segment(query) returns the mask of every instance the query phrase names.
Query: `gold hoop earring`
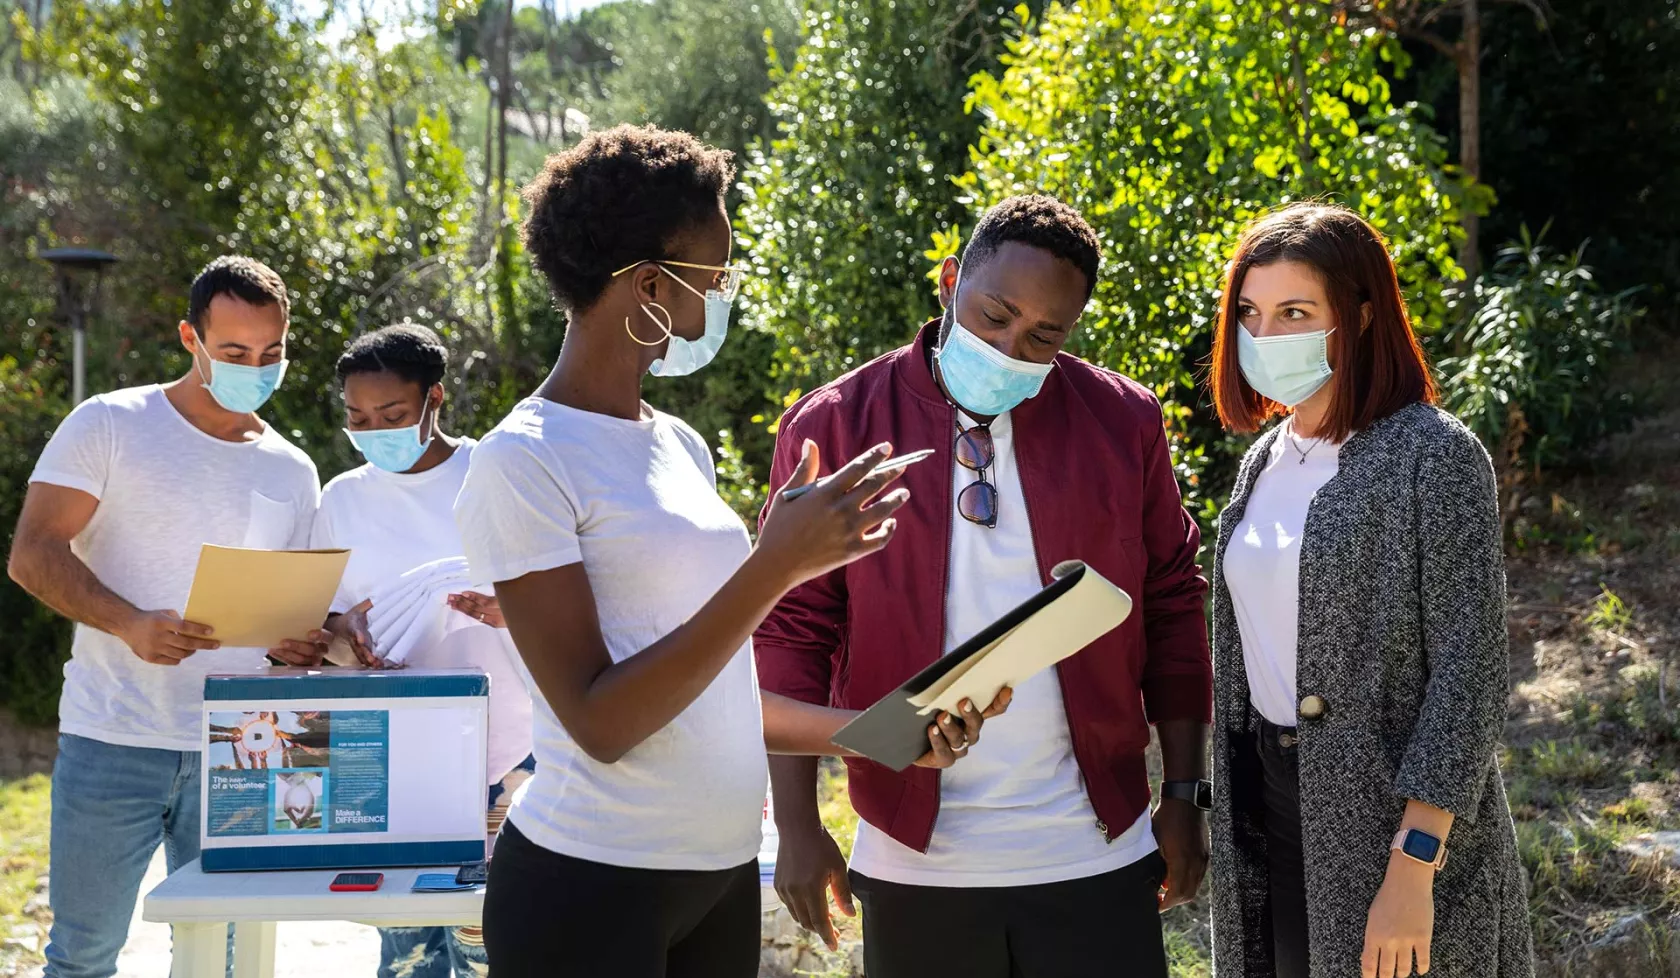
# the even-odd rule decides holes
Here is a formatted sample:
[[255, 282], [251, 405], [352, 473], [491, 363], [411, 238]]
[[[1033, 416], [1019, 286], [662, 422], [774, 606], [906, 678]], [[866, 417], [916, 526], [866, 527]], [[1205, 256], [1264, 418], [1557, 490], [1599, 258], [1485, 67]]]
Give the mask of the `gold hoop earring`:
[[[664, 334], [660, 339], [650, 342], [641, 340], [631, 328], [629, 315], [625, 319], [625, 329], [630, 338], [640, 345], [647, 347], [653, 347], [658, 346], [670, 339], [673, 334], [671, 326], [672, 318], [667, 309], [657, 302], [649, 302], [641, 305], [641, 310], [662, 329]], [[665, 316], [665, 321], [662, 325], [658, 318], [649, 310], [650, 306], [660, 311]]]

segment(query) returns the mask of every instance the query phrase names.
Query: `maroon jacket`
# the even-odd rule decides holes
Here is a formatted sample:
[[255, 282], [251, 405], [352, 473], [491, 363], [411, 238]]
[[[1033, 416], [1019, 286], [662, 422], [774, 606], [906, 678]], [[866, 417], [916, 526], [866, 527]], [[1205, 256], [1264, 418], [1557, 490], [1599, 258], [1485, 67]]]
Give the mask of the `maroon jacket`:
[[[1060, 354], [1039, 395], [1013, 409], [1014, 449], [1042, 581], [1062, 560], [1081, 559], [1134, 598], [1135, 611], [1122, 625], [1057, 666], [1074, 752], [1101, 829], [1112, 840], [1147, 809], [1150, 795], [1145, 763], [1150, 723], [1176, 719], [1211, 721], [1211, 669], [1198, 564], [1199, 530], [1182, 508], [1157, 399], [1139, 384], [1067, 354]], [[929, 364], [938, 321], [925, 325], [914, 341], [803, 397], [781, 419], [770, 484], [782, 485], [796, 468], [804, 439], [815, 441], [827, 472], [874, 445], [889, 440], [898, 454], [931, 447], [937, 455], [908, 469], [899, 483], [911, 490], [911, 501], [899, 511], [895, 539], [885, 550], [799, 587], [785, 596], [754, 636], [761, 687], [802, 701], [863, 710], [943, 653], [951, 519], [955, 409], [937, 386]], [[850, 796], [859, 815], [906, 846], [926, 852], [939, 808], [939, 773], [922, 767], [899, 773], [868, 760], [848, 759]]]

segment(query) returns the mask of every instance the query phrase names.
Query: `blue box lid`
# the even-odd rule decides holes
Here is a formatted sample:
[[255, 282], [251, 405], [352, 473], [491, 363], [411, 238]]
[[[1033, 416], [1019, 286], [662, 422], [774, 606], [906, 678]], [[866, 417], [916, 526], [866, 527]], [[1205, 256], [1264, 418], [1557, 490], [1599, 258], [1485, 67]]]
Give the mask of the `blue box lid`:
[[287, 699], [334, 699], [452, 697], [484, 697], [489, 693], [489, 677], [481, 671], [474, 669], [410, 669], [385, 671], [329, 668], [270, 667], [266, 671], [236, 675], [210, 675], [205, 678], [204, 699], [208, 701]]

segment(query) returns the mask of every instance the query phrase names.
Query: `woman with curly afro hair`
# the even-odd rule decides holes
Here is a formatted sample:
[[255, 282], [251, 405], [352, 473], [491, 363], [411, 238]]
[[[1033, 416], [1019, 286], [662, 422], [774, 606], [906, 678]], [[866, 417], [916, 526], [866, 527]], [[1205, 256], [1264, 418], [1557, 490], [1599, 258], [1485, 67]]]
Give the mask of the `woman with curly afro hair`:
[[[578, 146], [551, 157], [526, 190], [525, 244], [570, 324], [552, 374], [477, 447], [455, 510], [475, 580], [492, 580], [504, 619], [532, 680], [536, 773], [509, 813], [490, 872], [483, 922], [491, 971], [497, 975], [750, 976], [757, 974], [760, 902], [756, 863], [766, 786], [766, 753], [833, 753], [830, 737], [852, 714], [758, 694], [749, 637], [785, 591], [888, 545], [906, 490], [886, 491], [893, 474], [871, 474], [892, 448], [877, 445], [795, 500], [776, 498], [757, 542], [717, 492], [711, 453], [698, 432], [642, 400], [643, 377], [682, 376], [705, 367], [724, 341], [741, 271], [731, 265], [732, 234], [723, 199], [734, 173], [730, 155], [682, 133], [625, 126], [590, 134]], [[934, 726], [925, 765], [949, 765], [982, 720], [970, 712], [953, 725], [951, 742]], [[783, 490], [815, 482], [821, 461], [808, 443], [802, 464]]]

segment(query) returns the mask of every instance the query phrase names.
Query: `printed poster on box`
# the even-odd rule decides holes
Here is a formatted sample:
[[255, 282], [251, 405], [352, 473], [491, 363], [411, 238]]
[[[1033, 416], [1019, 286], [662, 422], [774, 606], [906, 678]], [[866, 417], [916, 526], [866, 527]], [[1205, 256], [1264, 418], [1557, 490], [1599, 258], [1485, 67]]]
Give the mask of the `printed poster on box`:
[[260, 674], [206, 678], [202, 749], [202, 864], [205, 871], [446, 865], [484, 858], [488, 679], [482, 672], [462, 670], [344, 671], [275, 668]]

